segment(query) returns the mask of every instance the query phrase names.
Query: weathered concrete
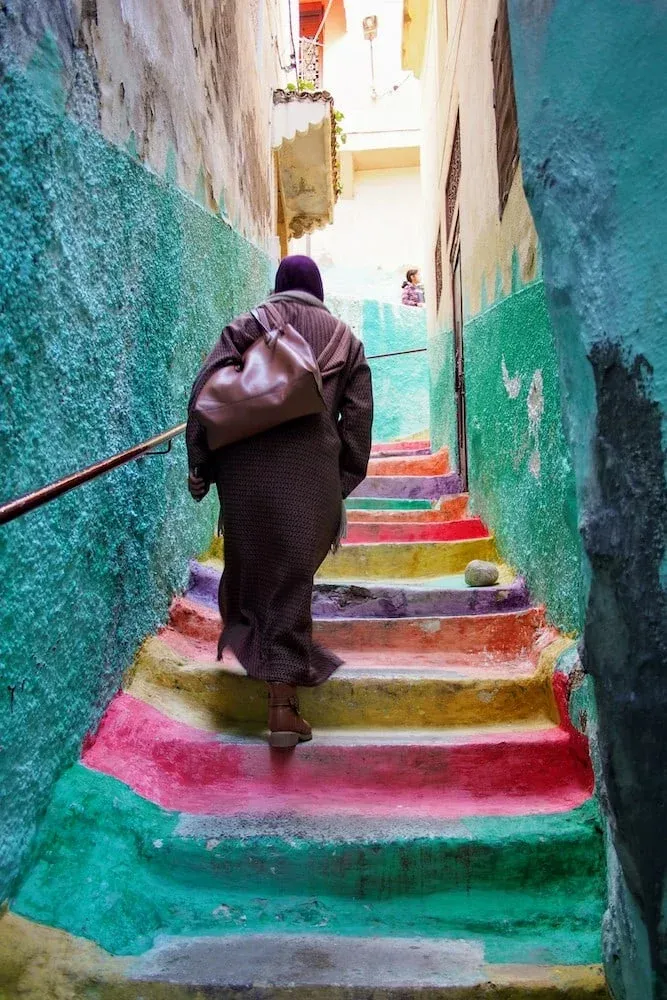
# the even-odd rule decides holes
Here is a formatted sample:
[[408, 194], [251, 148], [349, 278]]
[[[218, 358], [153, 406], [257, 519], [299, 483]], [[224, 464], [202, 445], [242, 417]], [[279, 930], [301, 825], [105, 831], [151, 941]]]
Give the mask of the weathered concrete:
[[[355, 938], [354, 946], [376, 959], [380, 952], [393, 951], [401, 962], [368, 963], [375, 971], [372, 985], [353, 987], [332, 979], [344, 979], [342, 973], [312, 989], [286, 975], [284, 983], [266, 973], [266, 984], [241, 982], [238, 986], [202, 984], [203, 959], [208, 950], [216, 950], [209, 963], [216, 970], [223, 956], [229, 962], [229, 953], [246, 958], [246, 970], [261, 951], [252, 937], [189, 939], [179, 938], [165, 941], [138, 960], [113, 958], [87, 941], [10, 914], [0, 924], [0, 985], [27, 1000], [43, 1000], [51, 990], [62, 1000], [137, 1000], [137, 988], [140, 983], [142, 1000], [202, 1000], [203, 989], [208, 1000], [326, 1000], [479, 1000], [483, 997], [506, 1000], [603, 1000], [607, 997], [599, 966], [526, 967], [483, 964], [481, 968], [481, 980], [470, 986], [444, 984], [452, 966], [468, 977], [481, 944], [474, 942], [420, 940], [416, 956], [410, 953], [411, 939], [402, 947], [401, 939]], [[410, 961], [423, 975], [437, 966], [447, 956], [447, 970], [439, 984], [378, 985], [379, 976], [391, 979], [397, 965], [406, 969]], [[281, 954], [291, 970], [304, 955], [301, 943], [312, 939], [289, 934], [280, 940]], [[158, 966], [161, 961], [170, 966], [172, 980], [185, 976], [183, 971], [193, 965], [193, 957], [198, 960], [191, 979], [201, 985], [178, 984], [161, 978]], [[251, 958], [246, 954], [247, 942], [255, 943]], [[326, 955], [326, 938], [322, 938], [321, 954]], [[351, 940], [342, 938], [349, 954]]]
[[[466, 658], [469, 654], [487, 653], [513, 655], [528, 654], [533, 647], [539, 631], [546, 627], [542, 609], [528, 608], [514, 613], [507, 613], [507, 609], [494, 613], [472, 616], [401, 616], [344, 618], [319, 618], [314, 624], [314, 634], [319, 641], [341, 651], [365, 653], [376, 649], [380, 663], [383, 655], [392, 650], [400, 650], [418, 658], [421, 653], [455, 654]], [[219, 614], [209, 607], [185, 598], [176, 598], [170, 609], [170, 627], [159, 634], [162, 639], [194, 656], [215, 656], [221, 625]], [[480, 588], [480, 594], [489, 588]]]
[[[667, 405], [667, 347], [663, 290], [667, 283], [664, 248], [667, 241], [667, 193], [663, 136], [667, 128], [661, 57], [667, 38], [667, 10], [662, 3], [626, 4], [619, 0], [541, 4], [511, 0], [510, 7], [518, 112], [526, 189], [543, 246], [545, 285], [554, 327], [565, 406], [566, 428], [573, 457], [586, 558], [581, 569], [588, 593], [582, 664], [594, 681], [602, 797], [608, 818], [610, 839], [610, 907], [605, 923], [606, 961], [611, 987], [618, 1000], [663, 1000], [667, 995], [667, 742], [664, 735], [667, 679], [666, 593], [667, 495], [665, 484], [665, 409]], [[606, 25], [606, 44], [599, 45], [600, 24]]]
[[372, 456], [368, 468], [368, 474], [372, 476], [387, 475], [417, 475], [421, 476], [438, 475], [443, 475], [450, 471], [449, 453], [447, 449], [442, 449], [434, 454], [420, 456], [412, 454], [378, 457]]

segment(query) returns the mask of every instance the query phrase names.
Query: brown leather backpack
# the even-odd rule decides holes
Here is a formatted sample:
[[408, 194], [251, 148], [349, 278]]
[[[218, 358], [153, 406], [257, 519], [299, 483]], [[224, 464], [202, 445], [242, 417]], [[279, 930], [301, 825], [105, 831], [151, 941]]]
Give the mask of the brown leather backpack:
[[266, 303], [251, 313], [262, 330], [262, 335], [245, 351], [240, 364], [224, 366], [213, 372], [200, 391], [194, 406], [194, 414], [205, 429], [209, 448], [214, 450], [300, 417], [321, 412], [325, 409], [321, 369], [335, 356], [340, 356], [342, 350], [349, 351], [349, 329], [341, 321], [317, 362], [309, 343], [283, 318], [276, 306]]

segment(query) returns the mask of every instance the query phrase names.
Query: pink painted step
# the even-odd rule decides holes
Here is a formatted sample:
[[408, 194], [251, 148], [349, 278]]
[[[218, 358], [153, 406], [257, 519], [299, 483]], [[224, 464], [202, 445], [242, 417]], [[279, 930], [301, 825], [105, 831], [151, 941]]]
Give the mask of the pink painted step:
[[[521, 611], [484, 615], [473, 615], [418, 618], [343, 618], [319, 619], [314, 622], [314, 634], [318, 641], [338, 651], [375, 650], [383, 654], [392, 649], [406, 651], [413, 655], [419, 652], [452, 653], [456, 655], [495, 652], [509, 657], [525, 654], [531, 650], [545, 628], [544, 608], [529, 608]], [[176, 598], [170, 610], [171, 629], [164, 629], [159, 635], [169, 641], [172, 632], [199, 643], [199, 654], [193, 647], [193, 655], [200, 655], [203, 648], [209, 657], [215, 658], [215, 650], [220, 629], [220, 619], [216, 612], [204, 605], [182, 598]]]
[[413, 454], [429, 454], [431, 450], [430, 440], [411, 440], [409, 441], [400, 441], [380, 443], [373, 444], [371, 450], [371, 456], [385, 457], [389, 457]]
[[517, 727], [500, 730], [447, 730], [409, 733], [319, 732], [317, 742], [302, 745], [295, 753], [269, 752], [263, 739], [221, 737], [172, 720], [144, 703], [121, 692], [109, 706], [96, 735], [83, 752], [84, 765], [121, 780], [140, 795], [165, 808], [194, 814], [231, 815], [240, 813], [321, 815], [360, 814], [368, 816], [457, 819], [473, 815], [502, 815], [564, 811], [582, 804], [592, 793], [591, 769], [569, 751], [569, 735], [557, 726], [539, 730]]
[[450, 471], [449, 455], [448, 449], [444, 448], [434, 454], [420, 455], [405, 454], [391, 457], [372, 457], [369, 463], [368, 476], [380, 476], [385, 475], [398, 476], [413, 475], [420, 476], [443, 475]]
[[344, 544], [357, 544], [403, 542], [440, 542], [489, 537], [489, 530], [480, 518], [474, 517], [449, 521], [417, 523], [384, 521], [385, 522], [349, 522]]

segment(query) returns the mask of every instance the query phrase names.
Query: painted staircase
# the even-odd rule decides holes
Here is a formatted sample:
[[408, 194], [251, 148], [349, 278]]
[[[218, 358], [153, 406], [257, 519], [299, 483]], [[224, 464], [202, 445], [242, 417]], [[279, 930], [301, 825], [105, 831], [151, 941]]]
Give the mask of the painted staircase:
[[111, 998], [426, 998], [601, 998], [607, 995], [599, 963], [603, 892], [602, 846], [586, 747], [571, 726], [553, 684], [555, 663], [567, 645], [531, 603], [525, 584], [503, 565], [497, 587], [468, 589], [461, 574], [471, 558], [496, 558], [494, 542], [479, 518], [471, 517], [445, 453], [431, 454], [426, 441], [375, 448], [368, 479], [349, 502], [350, 533], [341, 551], [326, 561], [315, 583], [315, 633], [347, 662], [324, 687], [302, 691], [302, 710], [315, 729], [315, 740], [292, 751], [269, 751], [262, 733], [266, 719], [266, 688], [249, 680], [231, 656], [215, 662], [220, 547], [192, 567], [189, 591], [174, 601], [168, 626], [144, 643], [124, 684], [76, 765], [60, 778], [40, 835], [36, 861], [10, 913], [0, 921], [0, 967], [16, 968], [17, 996]]

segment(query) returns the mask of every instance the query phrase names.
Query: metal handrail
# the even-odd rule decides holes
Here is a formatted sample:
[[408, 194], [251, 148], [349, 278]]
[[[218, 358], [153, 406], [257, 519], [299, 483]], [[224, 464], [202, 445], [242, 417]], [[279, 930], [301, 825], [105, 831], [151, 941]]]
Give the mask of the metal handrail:
[[[186, 427], [185, 423], [180, 424], [128, 449], [80, 470], [42, 488], [0, 505], [0, 525], [5, 524], [55, 499], [63, 494], [130, 461], [153, 454], [165, 454], [170, 451], [173, 438], [183, 433]], [[152, 449], [168, 442], [168, 448], [162, 452], [153, 452]]]
[[[170, 451], [173, 439], [185, 431], [186, 423], [184, 422], [124, 451], [102, 460], [46, 486], [0, 505], [0, 525], [10, 522], [35, 509], [48, 503], [71, 490], [113, 470], [122, 465], [139, 458], [165, 454]], [[391, 352], [366, 357], [368, 361], [392, 357], [426, 352], [428, 348], [417, 348], [401, 351]], [[160, 453], [152, 450], [167, 442], [168, 448]]]

